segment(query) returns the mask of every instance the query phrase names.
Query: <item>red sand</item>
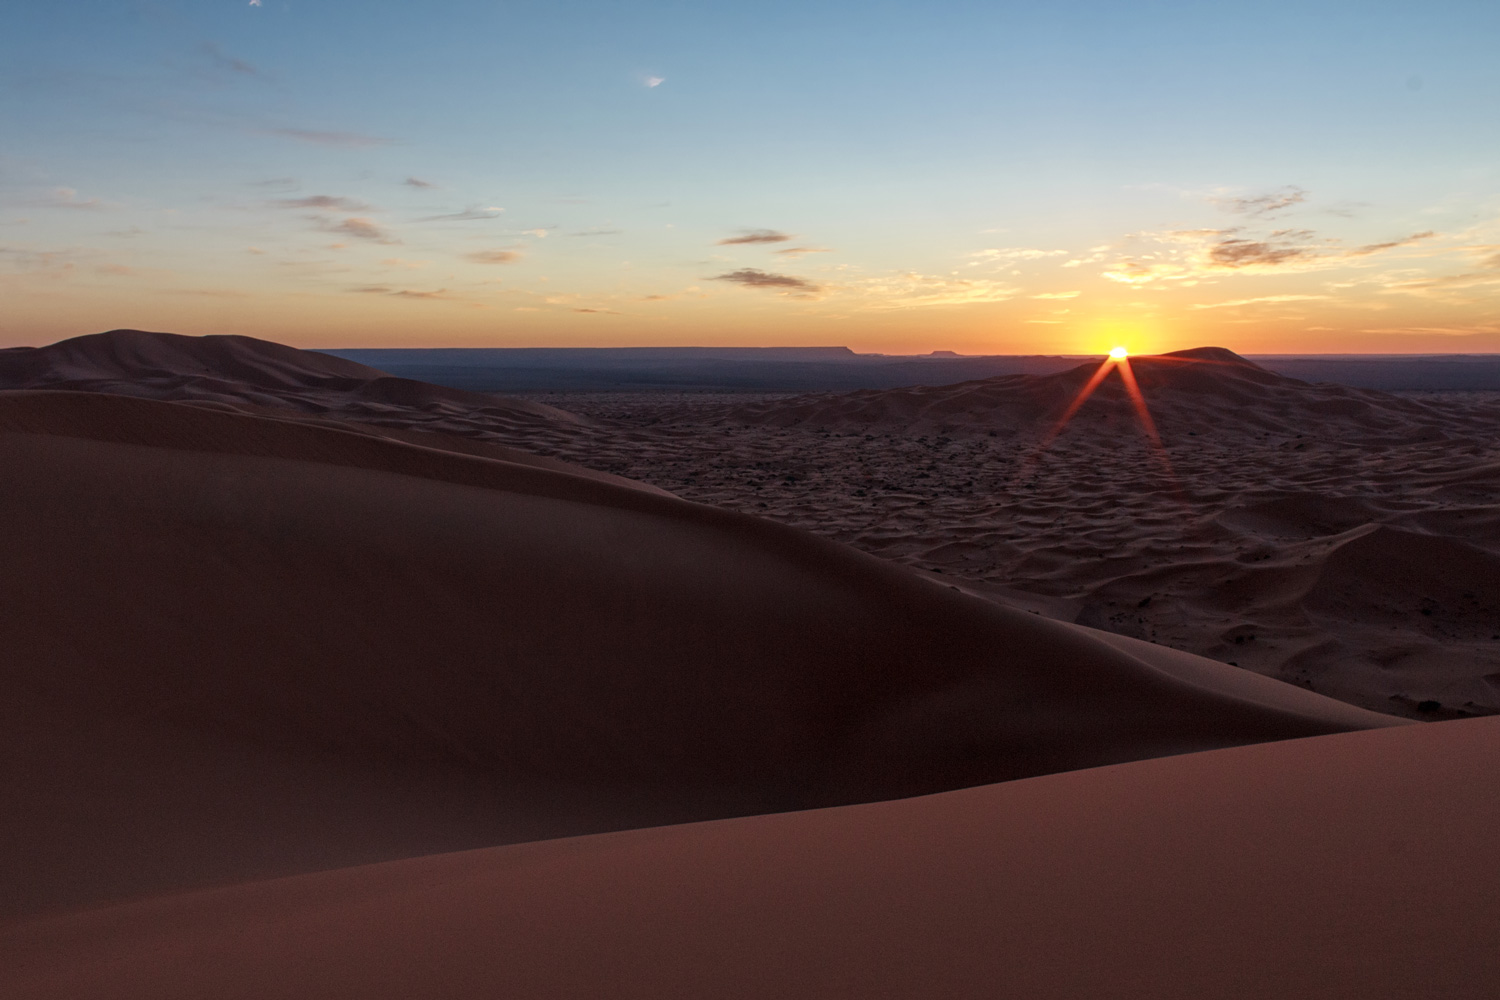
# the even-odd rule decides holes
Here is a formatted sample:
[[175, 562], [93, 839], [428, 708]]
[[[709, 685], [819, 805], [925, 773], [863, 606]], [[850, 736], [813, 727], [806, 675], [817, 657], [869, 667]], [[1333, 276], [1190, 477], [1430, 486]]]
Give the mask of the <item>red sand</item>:
[[158, 998], [609, 997], [1198, 998], [1489, 998], [1500, 988], [1500, 869], [1494, 864], [1492, 831], [1500, 824], [1500, 720], [1475, 720], [1284, 742], [1081, 771], [896, 802], [680, 826], [431, 857], [197, 893], [14, 926], [0, 934], [5, 963], [0, 993], [13, 998]]

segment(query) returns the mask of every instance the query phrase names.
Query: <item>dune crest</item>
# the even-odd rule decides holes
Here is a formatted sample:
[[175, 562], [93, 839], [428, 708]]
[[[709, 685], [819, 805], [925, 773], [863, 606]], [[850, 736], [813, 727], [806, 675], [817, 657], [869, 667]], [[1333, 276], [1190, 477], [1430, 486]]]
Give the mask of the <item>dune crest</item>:
[[516, 431], [553, 426], [575, 426], [583, 422], [577, 416], [544, 404], [453, 389], [397, 377], [346, 359], [243, 336], [192, 336], [131, 330], [117, 330], [74, 338], [39, 348], [0, 349], [0, 389], [45, 389], [102, 392], [146, 398], [280, 409], [375, 422], [397, 420], [404, 426], [420, 424], [449, 433], [462, 433], [465, 424]]
[[467, 456], [312, 424], [101, 394], [22, 392], [0, 395], [0, 458], [29, 472], [0, 493], [11, 541], [3, 580], [7, 753], [28, 763], [10, 777], [5, 880], [20, 911], [544, 836], [902, 796], [1125, 760], [1400, 722], [1184, 654], [1137, 647], [968, 596], [853, 550], [788, 527], [565, 471]]

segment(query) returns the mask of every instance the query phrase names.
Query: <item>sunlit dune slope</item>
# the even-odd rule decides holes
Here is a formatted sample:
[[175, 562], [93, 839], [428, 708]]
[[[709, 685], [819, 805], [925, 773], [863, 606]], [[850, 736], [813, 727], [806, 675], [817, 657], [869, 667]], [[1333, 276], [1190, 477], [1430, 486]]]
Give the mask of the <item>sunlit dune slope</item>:
[[191, 336], [131, 330], [117, 330], [70, 339], [40, 348], [0, 349], [0, 389], [59, 389], [102, 392], [148, 398], [266, 407], [363, 419], [422, 414], [426, 423], [446, 416], [511, 429], [540, 425], [577, 425], [579, 417], [543, 404], [453, 389], [393, 376], [350, 360], [243, 336]]
[[[1295, 434], [1309, 432], [1375, 441], [1436, 437], [1451, 427], [1452, 417], [1419, 401], [1374, 391], [1323, 383], [1315, 384], [1277, 375], [1225, 349], [1207, 347], [1154, 356], [1132, 357], [1129, 362], [1151, 414], [1165, 438], [1182, 438], [1207, 432]], [[752, 403], [730, 410], [729, 420], [783, 427], [802, 426], [844, 431], [898, 428], [905, 432], [954, 434], [996, 432], [1043, 435], [1081, 393], [1100, 365], [1089, 363], [1057, 374], [1004, 376], [943, 386], [874, 390]], [[1072, 419], [1068, 433], [1134, 432], [1137, 418], [1123, 380], [1111, 372]]]
[[437, 450], [332, 427], [104, 394], [0, 393], [0, 461], [12, 471], [0, 488], [6, 543], [0, 586], [6, 809], [0, 821], [5, 905], [15, 911], [581, 831], [902, 796], [1146, 757], [1384, 725], [1398, 721], [1195, 657], [1135, 646], [961, 594], [867, 555], [788, 527], [569, 472]]
[[1494, 997], [1500, 990], [1500, 951], [1493, 946], [1500, 905], [1500, 871], [1493, 863], [1493, 831], [1500, 822], [1500, 720], [1485, 719], [1298, 740], [1117, 765], [901, 801], [671, 827], [409, 860], [178, 896], [25, 924], [0, 931], [0, 991], [13, 998], [354, 998], [441, 997], [800, 998], [1215, 998], [1219, 1000]]

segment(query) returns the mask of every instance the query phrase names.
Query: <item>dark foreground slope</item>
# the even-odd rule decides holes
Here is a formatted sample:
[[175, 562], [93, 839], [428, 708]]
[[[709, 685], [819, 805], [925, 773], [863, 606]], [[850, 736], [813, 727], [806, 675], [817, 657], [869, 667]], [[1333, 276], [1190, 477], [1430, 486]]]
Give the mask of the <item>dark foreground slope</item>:
[[0, 393], [0, 514], [7, 536], [0, 586], [5, 783], [0, 835], [6, 907], [16, 912], [561, 834], [902, 796], [1146, 757], [1397, 723], [1378, 715], [1204, 660], [1000, 607], [795, 529], [576, 474], [426, 448], [334, 427], [98, 393]]
[[1500, 951], [1493, 946], [1500, 907], [1500, 868], [1493, 863], [1493, 830], [1500, 821], [1500, 720], [1474, 720], [1314, 738], [1131, 763], [894, 802], [655, 829], [417, 859], [196, 893], [0, 928], [0, 992], [16, 1000], [215, 997], [229, 1000], [451, 998], [819, 998], [939, 1000], [1021, 996], [1035, 1000], [1209, 998], [1218, 1000], [1420, 998], [1486, 1000], [1500, 993]]

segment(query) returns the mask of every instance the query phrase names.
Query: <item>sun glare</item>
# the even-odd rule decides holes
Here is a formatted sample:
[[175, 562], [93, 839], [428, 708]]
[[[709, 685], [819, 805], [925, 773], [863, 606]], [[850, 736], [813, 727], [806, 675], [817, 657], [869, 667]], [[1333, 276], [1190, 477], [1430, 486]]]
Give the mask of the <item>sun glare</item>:
[[1109, 351], [1109, 358], [1116, 361], [1122, 360], [1128, 356], [1128, 350], [1122, 346], [1116, 346]]

